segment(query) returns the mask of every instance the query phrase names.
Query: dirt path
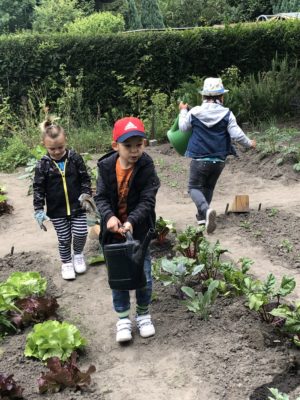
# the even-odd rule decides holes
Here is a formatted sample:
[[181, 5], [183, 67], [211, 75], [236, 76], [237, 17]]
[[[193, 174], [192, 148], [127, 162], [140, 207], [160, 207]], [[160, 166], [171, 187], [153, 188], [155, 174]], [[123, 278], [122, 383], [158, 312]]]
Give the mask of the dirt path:
[[[218, 383], [212, 379], [208, 381], [197, 369], [199, 348], [182, 346], [178, 345], [183, 338], [175, 346], [172, 338], [177, 322], [170, 320], [170, 333], [163, 336], [164, 321], [157, 320], [157, 335], [149, 340], [144, 340], [135, 335], [133, 345], [121, 347], [115, 343], [115, 316], [112, 310], [111, 293], [108, 286], [104, 266], [90, 267], [87, 273], [72, 282], [64, 282], [60, 277], [55, 234], [50, 222], [47, 233], [40, 231], [32, 216], [32, 198], [25, 195], [27, 182], [17, 179], [17, 174], [11, 175], [0, 174], [0, 183], [5, 185], [15, 210], [12, 215], [0, 220], [0, 257], [4, 257], [14, 245], [14, 252], [44, 252], [49, 260], [49, 268], [53, 268], [53, 281], [61, 293], [60, 302], [62, 308], [71, 321], [84, 327], [88, 339], [90, 343], [87, 362], [96, 364], [97, 371], [93, 378], [101, 391], [101, 399], [110, 400], [120, 400], [125, 398], [129, 400], [221, 400], [247, 400], [248, 396], [230, 395], [230, 382], [227, 389], [218, 387]], [[231, 168], [225, 168], [216, 190], [213, 205], [219, 214], [224, 213], [226, 204], [231, 203], [234, 194], [250, 194], [250, 208], [256, 209], [261, 202], [262, 208], [274, 207], [300, 217], [300, 182], [287, 185], [284, 179], [273, 181], [264, 179], [242, 171], [233, 173]], [[157, 215], [175, 221], [178, 229], [183, 229], [186, 225], [195, 223], [195, 207], [185, 192], [185, 182], [187, 174], [188, 161], [174, 156], [161, 154], [158, 148], [148, 150], [159, 165], [163, 159], [162, 171], [168, 163], [180, 163], [180, 172], [174, 170], [171, 178], [162, 179], [162, 186], [157, 197]], [[271, 271], [278, 277], [292, 273], [280, 264], [272, 262], [263, 247], [254, 245], [241, 236], [235, 226], [225, 226], [221, 225], [211, 237], [212, 242], [219, 239], [222, 245], [230, 250], [230, 256], [235, 260], [246, 255], [255, 261], [252, 271], [261, 279]], [[296, 298], [300, 298], [300, 270], [292, 270], [297, 282]], [[96, 244], [91, 242], [88, 247], [96, 249]], [[71, 400], [70, 396], [57, 398]]]

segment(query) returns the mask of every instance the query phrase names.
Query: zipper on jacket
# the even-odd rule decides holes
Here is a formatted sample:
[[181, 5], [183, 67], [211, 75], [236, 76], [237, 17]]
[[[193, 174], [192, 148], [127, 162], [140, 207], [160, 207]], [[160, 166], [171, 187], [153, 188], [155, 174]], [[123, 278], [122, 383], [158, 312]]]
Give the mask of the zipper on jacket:
[[67, 215], [70, 216], [71, 214], [69, 199], [67, 187], [65, 172], [66, 170], [67, 160], [66, 158], [64, 166], [64, 170], [63, 171], [59, 168], [58, 164], [54, 161], [54, 162], [60, 173], [62, 177], [64, 193], [65, 195], [66, 203]]

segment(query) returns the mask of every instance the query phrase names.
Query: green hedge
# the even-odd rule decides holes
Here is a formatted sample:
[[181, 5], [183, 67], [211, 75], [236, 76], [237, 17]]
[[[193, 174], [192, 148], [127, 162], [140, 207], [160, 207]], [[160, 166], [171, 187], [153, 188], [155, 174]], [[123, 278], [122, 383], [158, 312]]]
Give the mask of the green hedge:
[[206, 76], [219, 74], [223, 69], [235, 64], [241, 71], [243, 75], [269, 69], [276, 52], [280, 58], [287, 54], [290, 61], [296, 60], [300, 53], [300, 22], [296, 21], [284, 22], [243, 24], [221, 28], [197, 28], [185, 31], [163, 31], [136, 33], [123, 33], [98, 37], [82, 36], [74, 36], [65, 34], [45, 35], [22, 34], [0, 37], [0, 82], [5, 94], [9, 95], [15, 104], [19, 103], [22, 96], [26, 95], [32, 84], [38, 86], [44, 83], [48, 88], [48, 96], [54, 100], [58, 93], [57, 85], [61, 80], [59, 66], [65, 63], [67, 74], [75, 77], [82, 68], [84, 75], [84, 97], [87, 105], [95, 109], [98, 103], [104, 112], [114, 106], [127, 105], [123, 97], [122, 88], [116, 76], [124, 75], [126, 83], [138, 78], [145, 88], [158, 88], [167, 92], [176, 88], [180, 82], [187, 80], [191, 75]]

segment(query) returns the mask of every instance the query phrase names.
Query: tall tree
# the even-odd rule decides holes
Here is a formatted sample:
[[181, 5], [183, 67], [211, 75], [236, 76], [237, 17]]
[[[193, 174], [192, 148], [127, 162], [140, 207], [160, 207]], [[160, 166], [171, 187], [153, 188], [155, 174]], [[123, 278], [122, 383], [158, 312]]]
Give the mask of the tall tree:
[[130, 30], [142, 29], [141, 19], [136, 6], [135, 0], [128, 0], [128, 9], [126, 21], [127, 29]]
[[33, 26], [33, 30], [39, 32], [57, 32], [65, 30], [65, 25], [75, 20], [83, 15], [83, 10], [76, 8], [77, 4], [77, 0], [41, 0], [41, 4], [35, 7], [34, 16]]
[[247, 21], [254, 20], [258, 15], [263, 14], [271, 14], [272, 12], [272, 8], [271, 1], [273, 0], [228, 0], [229, 5], [237, 8], [237, 12], [239, 16], [240, 21]]
[[272, 1], [273, 9], [273, 13], [288, 12], [300, 12], [300, 0], [274, 0]]
[[162, 14], [161, 14], [157, 0], [142, 0], [141, 3], [141, 20], [143, 28], [150, 28], [148, 29], [157, 28], [164, 28], [165, 26], [163, 20]]
[[31, 28], [34, 7], [36, 4], [36, 0], [0, 0], [0, 33], [5, 33], [14, 32], [18, 30]]

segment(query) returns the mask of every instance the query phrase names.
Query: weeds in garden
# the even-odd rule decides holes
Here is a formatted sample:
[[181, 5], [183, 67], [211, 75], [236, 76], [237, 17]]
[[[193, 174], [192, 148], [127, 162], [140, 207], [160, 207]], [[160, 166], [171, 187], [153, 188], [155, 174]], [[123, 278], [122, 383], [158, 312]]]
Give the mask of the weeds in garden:
[[246, 230], [250, 230], [251, 226], [251, 223], [249, 221], [245, 220], [240, 222], [240, 227], [244, 228]]
[[277, 208], [271, 208], [267, 213], [268, 217], [276, 217], [274, 216], [278, 215], [279, 211]]
[[279, 248], [283, 250], [284, 252], [289, 253], [293, 251], [293, 245], [290, 241], [289, 239], [283, 239], [281, 243], [279, 244]]

